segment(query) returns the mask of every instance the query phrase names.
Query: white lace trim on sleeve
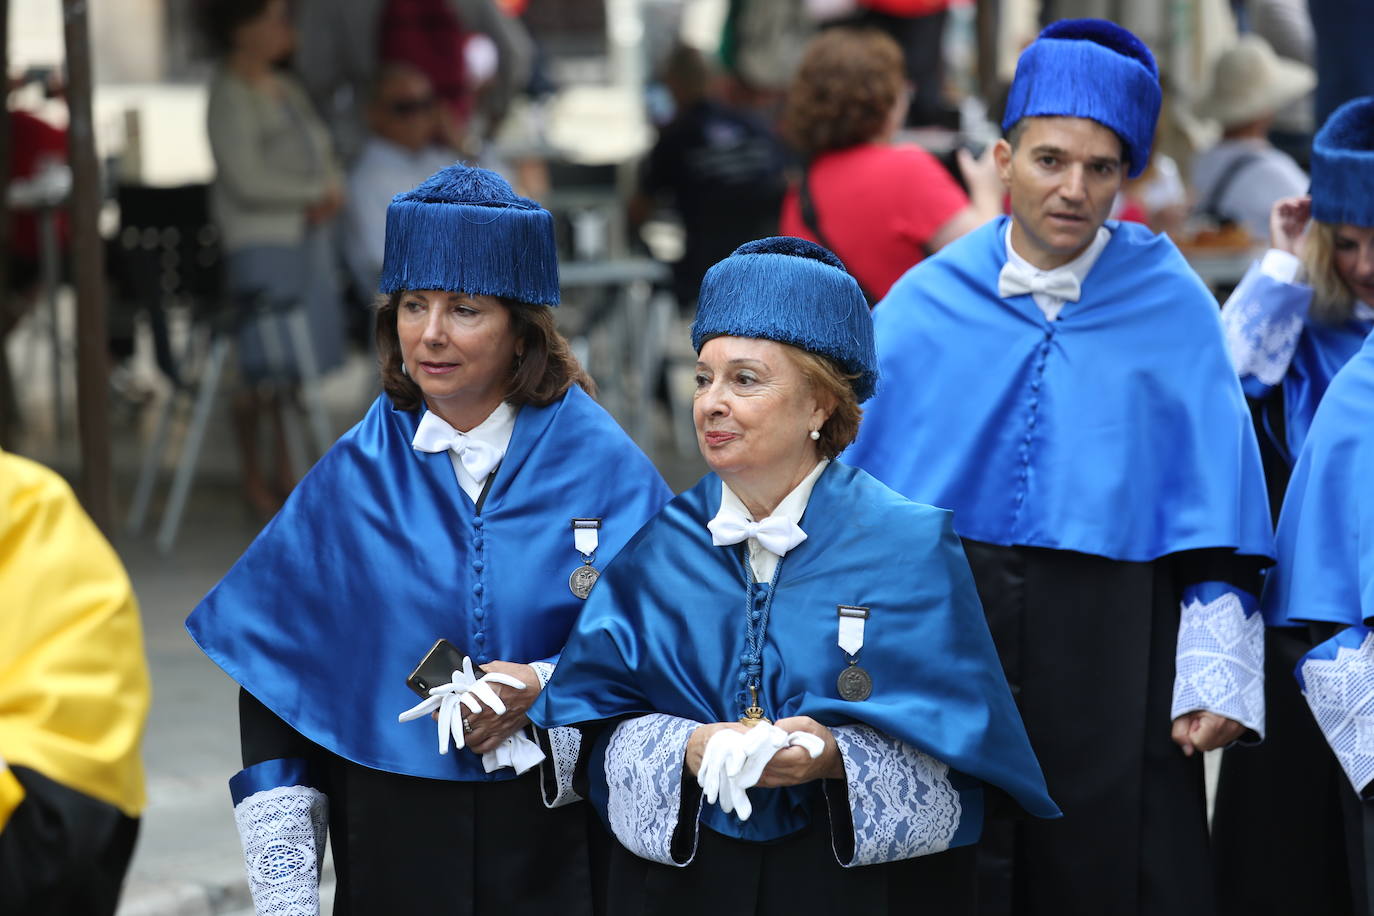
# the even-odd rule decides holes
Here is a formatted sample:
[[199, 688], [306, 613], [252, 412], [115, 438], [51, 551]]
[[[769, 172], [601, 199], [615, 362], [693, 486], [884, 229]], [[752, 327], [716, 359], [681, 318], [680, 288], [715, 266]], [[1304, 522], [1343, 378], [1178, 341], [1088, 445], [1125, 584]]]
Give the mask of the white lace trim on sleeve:
[[672, 854], [672, 840], [679, 823], [686, 747], [691, 734], [700, 723], [691, 720], [657, 713], [623, 721], [617, 726], [608, 743], [604, 766], [608, 789], [607, 817], [613, 834], [630, 851], [643, 858], [668, 865], [681, 866], [689, 864], [695, 853], [695, 825], [692, 853], [685, 862], [676, 861]]
[[235, 807], [235, 821], [243, 844], [248, 880], [256, 914], [263, 916], [319, 916], [319, 884], [328, 824], [328, 804], [326, 796], [314, 788], [298, 785], [274, 788], [248, 796]]
[[[1274, 288], [1275, 282], [1253, 266], [1225, 304], [1221, 314], [1226, 341], [1235, 368], [1239, 377], [1253, 376], [1266, 386], [1277, 386], [1286, 375], [1304, 328], [1304, 320], [1310, 305], [1311, 293], [1308, 288], [1292, 286]], [[1262, 294], [1259, 288], [1268, 285], [1269, 294]]]
[[570, 727], [556, 727], [543, 731], [550, 751], [539, 768], [541, 787], [546, 807], [556, 808], [581, 800], [573, 788], [573, 780], [579, 758], [581, 745], [581, 733], [579, 729]]
[[555, 670], [555, 665], [549, 662], [538, 661], [529, 663], [539, 680], [541, 690], [546, 687]]
[[848, 867], [890, 862], [945, 851], [953, 841], [962, 817], [961, 797], [948, 778], [949, 766], [900, 741], [887, 736], [868, 726], [850, 725], [831, 728], [843, 760], [854, 834], [854, 855], [851, 861], [839, 863]]
[[1304, 695], [1322, 732], [1355, 790], [1361, 794], [1374, 779], [1374, 633], [1369, 633], [1357, 649], [1341, 646], [1333, 659], [1306, 658], [1300, 665], [1305, 685]]
[[1264, 689], [1264, 627], [1262, 615], [1256, 612], [1247, 616], [1239, 596], [1234, 592], [1228, 592], [1205, 604], [1196, 599], [1182, 604], [1176, 656], [1176, 670], [1171, 719], [1199, 710], [1205, 710], [1239, 722], [1262, 736], [1265, 724]]

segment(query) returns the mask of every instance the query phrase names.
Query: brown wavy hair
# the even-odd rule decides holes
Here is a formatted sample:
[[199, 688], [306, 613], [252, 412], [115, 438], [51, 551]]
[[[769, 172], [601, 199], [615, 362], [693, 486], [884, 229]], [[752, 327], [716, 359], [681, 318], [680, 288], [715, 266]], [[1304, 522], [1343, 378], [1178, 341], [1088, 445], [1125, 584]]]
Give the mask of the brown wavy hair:
[[[595, 396], [595, 384], [576, 359], [567, 341], [558, 330], [552, 308], [502, 297], [496, 297], [509, 313], [512, 328], [517, 338], [524, 343], [523, 355], [513, 364], [505, 400], [517, 407], [525, 405], [546, 406], [561, 397], [575, 384]], [[403, 361], [397, 328], [397, 315], [400, 301], [406, 291], [402, 290], [377, 298], [375, 335], [382, 388], [398, 410], [415, 411], [424, 405], [423, 395], [418, 385], [403, 370]]]
[[827, 151], [843, 149], [875, 139], [881, 131], [905, 86], [903, 53], [895, 41], [884, 33], [869, 29], [833, 28], [823, 32], [809, 43], [787, 95], [783, 115], [783, 135], [807, 159]]

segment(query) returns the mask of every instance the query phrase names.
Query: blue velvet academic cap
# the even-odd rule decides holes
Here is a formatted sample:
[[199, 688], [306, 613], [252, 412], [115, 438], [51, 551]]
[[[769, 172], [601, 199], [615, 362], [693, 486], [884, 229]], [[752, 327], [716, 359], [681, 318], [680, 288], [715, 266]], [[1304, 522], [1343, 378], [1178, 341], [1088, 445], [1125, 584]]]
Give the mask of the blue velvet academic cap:
[[552, 216], [536, 202], [517, 196], [506, 179], [489, 170], [455, 164], [437, 172], [414, 189], [397, 195], [388, 207], [383, 267], [379, 282], [380, 293], [389, 294], [402, 289], [436, 289], [506, 297], [531, 304], [556, 305], [559, 301], [559, 282]]
[[1096, 19], [1059, 20], [1045, 28], [1020, 56], [1010, 91], [1002, 126], [1007, 131], [1022, 118], [1064, 116], [1091, 119], [1114, 131], [1122, 142], [1131, 178], [1139, 176], [1148, 165], [1153, 136], [1162, 101], [1157, 65], [1148, 47], [1129, 31], [1113, 23]]
[[871, 311], [857, 283], [837, 256], [822, 246], [798, 238], [777, 237], [748, 242], [708, 270], [703, 280], [691, 339], [698, 353], [707, 340], [722, 335], [773, 340], [832, 358], [844, 371], [859, 375], [852, 385], [860, 403], [873, 395], [878, 375]]
[[1333, 112], [1314, 138], [1311, 165], [1312, 217], [1326, 223], [1342, 223], [1368, 227], [1374, 226], [1374, 97], [1364, 97], [1349, 101]]

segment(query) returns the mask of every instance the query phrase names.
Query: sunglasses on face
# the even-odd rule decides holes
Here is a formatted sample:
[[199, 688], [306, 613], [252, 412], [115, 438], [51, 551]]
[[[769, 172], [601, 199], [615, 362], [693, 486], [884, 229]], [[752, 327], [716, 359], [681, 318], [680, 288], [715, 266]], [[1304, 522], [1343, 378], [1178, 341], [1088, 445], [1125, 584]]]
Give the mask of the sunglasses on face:
[[399, 117], [408, 117], [432, 111], [436, 103], [436, 98], [432, 95], [422, 97], [393, 100], [387, 103], [386, 110], [392, 115]]

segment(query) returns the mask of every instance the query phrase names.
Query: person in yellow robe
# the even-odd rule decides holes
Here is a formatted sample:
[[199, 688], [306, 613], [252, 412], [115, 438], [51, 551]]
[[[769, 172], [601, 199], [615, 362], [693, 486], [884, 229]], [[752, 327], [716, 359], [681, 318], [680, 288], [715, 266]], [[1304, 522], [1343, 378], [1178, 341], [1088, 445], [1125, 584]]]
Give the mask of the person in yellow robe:
[[61, 477], [26, 459], [0, 452], [0, 912], [29, 916], [113, 914], [134, 845], [145, 797], [139, 746], [151, 699], [137, 603], [123, 566]]

